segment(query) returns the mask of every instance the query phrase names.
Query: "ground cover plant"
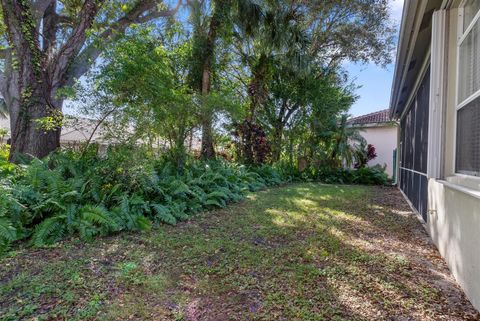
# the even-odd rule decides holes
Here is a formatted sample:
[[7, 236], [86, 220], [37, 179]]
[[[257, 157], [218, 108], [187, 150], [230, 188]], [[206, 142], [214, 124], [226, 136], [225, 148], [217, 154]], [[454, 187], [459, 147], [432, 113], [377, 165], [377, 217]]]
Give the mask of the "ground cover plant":
[[300, 183], [249, 194], [245, 200], [225, 208], [195, 215], [194, 219], [179, 224], [141, 233], [123, 233], [86, 243], [76, 239], [66, 240], [46, 249], [17, 248], [0, 262], [0, 320], [183, 320], [187, 321], [268, 320], [310, 321], [315, 320], [478, 320], [479, 316], [455, 283], [445, 264], [397, 190], [393, 188]]
[[[0, 249], [8, 248], [12, 242], [25, 241], [34, 246], [51, 245], [71, 235], [87, 240], [122, 231], [148, 230], [161, 224], [173, 225], [200, 211], [222, 207], [245, 198], [245, 193], [292, 181], [317, 181], [351, 184], [384, 184], [389, 180], [380, 169], [350, 169], [359, 155], [365, 154], [365, 145], [358, 131], [347, 124], [347, 112], [356, 99], [355, 88], [341, 66], [341, 61], [386, 64], [391, 60], [392, 33], [388, 4], [383, 0], [362, 0], [322, 2], [297, 1], [179, 0], [176, 5], [159, 0], [63, 1], [1, 1], [0, 38], [0, 74], [0, 117], [9, 119], [9, 129], [0, 128], [0, 141], [10, 143], [0, 147]], [[62, 144], [75, 145], [76, 151], [60, 149], [62, 133], [70, 121], [79, 123], [72, 132], [82, 137]], [[110, 147], [105, 156], [91, 144], [96, 142]], [[71, 101], [67, 118], [64, 101]]]
[[202, 161], [191, 159], [181, 168], [167, 158], [154, 158], [147, 150], [126, 145], [111, 147], [106, 156], [99, 156], [94, 148], [82, 153], [70, 151], [56, 153], [42, 160], [29, 160], [27, 165], [16, 166], [7, 162], [4, 171], [0, 176], [0, 243], [5, 250], [11, 242], [25, 240], [36, 247], [52, 244], [74, 234], [87, 241], [99, 236], [126, 231], [148, 230], [153, 226], [164, 224], [174, 225], [179, 221], [184, 221], [197, 212], [214, 208], [224, 208], [229, 203], [241, 201], [247, 193], [294, 181], [322, 181], [332, 183], [383, 184], [388, 182], [385, 173], [374, 169], [349, 170], [345, 169], [327, 170], [306, 170], [301, 173], [291, 168], [278, 166], [246, 166], [220, 160]]
[[174, 225], [179, 221], [186, 220], [193, 214], [206, 209], [225, 207], [229, 202], [237, 202], [245, 197], [246, 192], [260, 190], [283, 182], [278, 172], [271, 168], [263, 167], [250, 168], [219, 160], [202, 162], [193, 160], [180, 169], [167, 159], [154, 159], [141, 149], [124, 146], [116, 146], [104, 157], [99, 157], [95, 153], [86, 156], [72, 151], [54, 154], [42, 160], [34, 159], [27, 165], [17, 167], [12, 175], [4, 175], [0, 182], [0, 239], [3, 247], [16, 240], [28, 239], [36, 246], [51, 244], [71, 234], [78, 234], [82, 239], [89, 240], [98, 235], [104, 235], [127, 230], [149, 230], [151, 226], [162, 223]]

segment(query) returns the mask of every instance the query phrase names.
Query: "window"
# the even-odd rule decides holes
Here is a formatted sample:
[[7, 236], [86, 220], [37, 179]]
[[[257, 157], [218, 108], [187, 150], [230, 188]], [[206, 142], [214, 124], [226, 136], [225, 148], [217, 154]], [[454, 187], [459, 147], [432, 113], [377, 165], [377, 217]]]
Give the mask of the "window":
[[480, 1], [476, 0], [467, 0], [463, 8], [463, 31], [458, 44], [458, 80], [457, 123], [456, 146], [456, 172], [469, 175], [480, 176], [480, 18]]
[[480, 9], [480, 1], [476, 0], [467, 0], [464, 5], [463, 8], [463, 17], [464, 15], [463, 24], [463, 31], [465, 32], [468, 27], [474, 19], [475, 16]]

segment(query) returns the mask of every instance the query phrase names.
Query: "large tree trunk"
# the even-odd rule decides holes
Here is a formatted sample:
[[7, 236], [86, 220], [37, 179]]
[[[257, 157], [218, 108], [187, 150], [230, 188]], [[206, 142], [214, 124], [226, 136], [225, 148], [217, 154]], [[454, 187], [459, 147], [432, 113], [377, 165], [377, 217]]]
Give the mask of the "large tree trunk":
[[[20, 155], [26, 155], [32, 157], [42, 158], [48, 155], [53, 151], [60, 147], [60, 138], [61, 126], [57, 126], [54, 128], [45, 129], [36, 121], [46, 117], [57, 117], [61, 116], [60, 110], [54, 110], [59, 112], [59, 114], [51, 115], [51, 113], [44, 102], [39, 101], [33, 104], [28, 107], [28, 113], [20, 112], [15, 123], [11, 123], [12, 132], [11, 139], [10, 161], [14, 162], [18, 162]], [[24, 109], [20, 105], [21, 110]]]
[[257, 110], [264, 103], [266, 96], [265, 82], [266, 66], [266, 56], [262, 54], [257, 64], [252, 67], [252, 76], [248, 88], [248, 94], [250, 102], [245, 120], [242, 125], [243, 127], [242, 149], [244, 162], [247, 164], [254, 164], [254, 153], [255, 135], [250, 131], [255, 127]]
[[34, 37], [38, 32], [34, 23], [34, 18], [30, 12], [30, 8], [21, 3], [14, 1], [1, 1], [5, 14], [5, 22], [9, 31], [9, 42], [13, 44], [15, 56], [11, 50], [6, 56], [6, 64], [4, 74], [4, 83], [1, 89], [10, 115], [11, 140], [10, 161], [17, 162], [21, 154], [41, 158], [47, 155], [59, 146], [60, 129], [56, 128], [49, 131], [42, 129], [38, 121], [45, 117], [54, 115], [58, 118], [57, 110], [61, 103], [54, 98], [52, 94], [51, 79], [48, 75], [49, 71], [46, 67], [46, 57], [39, 49], [38, 38]]
[[[68, 5], [58, 0], [0, 0], [9, 48], [0, 50], [0, 58], [5, 59], [5, 69], [0, 78], [0, 90], [10, 113], [12, 138], [11, 159], [15, 161], [18, 154], [26, 153], [36, 157], [43, 157], [59, 147], [60, 127], [47, 131], [39, 127], [37, 120], [46, 117], [53, 117], [61, 121], [62, 99], [57, 98], [57, 90], [65, 86], [73, 85], [74, 81], [86, 73], [95, 59], [99, 57], [103, 46], [97, 46], [96, 41], [86, 42], [87, 35], [86, 31], [90, 29], [100, 8], [106, 0], [83, 0], [81, 10], [71, 15], [60, 15], [57, 11], [59, 6], [67, 7]], [[183, 1], [179, 0], [173, 9], [162, 10], [158, 0], [141, 0], [132, 6], [131, 10], [105, 28], [98, 36], [103, 43], [111, 41], [123, 33], [133, 23], [144, 23], [156, 18], [172, 16], [178, 11]]]
[[250, 165], [254, 163], [254, 146], [255, 142], [254, 140], [254, 136], [252, 132], [252, 122], [248, 120], [248, 117], [247, 120], [242, 123], [244, 124], [241, 124], [242, 128], [242, 138], [243, 158], [243, 162]]
[[[44, 157], [59, 147], [62, 116], [61, 110], [62, 100], [57, 99], [56, 95], [57, 89], [62, 87], [66, 82], [71, 63], [82, 46], [86, 38], [85, 31], [90, 27], [102, 1], [86, 0], [76, 26], [72, 30], [71, 35], [58, 51], [52, 52], [54, 45], [52, 38], [55, 34], [54, 30], [43, 31], [43, 43], [39, 42], [41, 21], [45, 14], [53, 15], [56, 11], [49, 5], [41, 10], [31, 5], [29, 1], [13, 0], [1, 0], [4, 21], [11, 50], [4, 75], [4, 84], [1, 88], [11, 116], [11, 143], [10, 160], [15, 162], [19, 161], [19, 155], [24, 154], [40, 158]], [[39, 122], [46, 117], [50, 117], [56, 121], [47, 128], [43, 128]], [[43, 28], [56, 28], [51, 26], [52, 22], [45, 17], [43, 24]]]
[[[10, 70], [9, 77], [11, 80], [3, 94], [10, 113], [11, 142], [10, 157], [10, 161], [14, 162], [18, 162], [20, 155], [26, 155], [29, 157], [43, 158], [55, 150], [60, 147], [60, 137], [62, 118], [63, 118], [61, 110], [63, 100], [56, 98], [55, 91], [50, 88], [47, 73], [41, 71], [29, 70], [24, 68], [22, 75], [14, 70]], [[48, 118], [48, 127], [43, 126], [41, 121]], [[15, 79], [24, 79], [24, 82], [12, 81]]]

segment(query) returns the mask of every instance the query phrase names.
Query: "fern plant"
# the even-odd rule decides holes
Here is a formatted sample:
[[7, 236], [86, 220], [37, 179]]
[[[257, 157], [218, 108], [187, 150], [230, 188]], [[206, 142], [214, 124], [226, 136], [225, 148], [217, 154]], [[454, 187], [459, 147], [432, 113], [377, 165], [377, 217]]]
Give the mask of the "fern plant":
[[125, 152], [121, 147], [115, 147], [104, 158], [90, 152], [80, 155], [72, 151], [64, 151], [54, 154], [43, 160], [34, 159], [28, 164], [16, 166], [16, 170], [6, 177], [0, 178], [0, 246], [6, 247], [12, 242], [22, 239], [29, 239], [34, 246], [41, 246], [55, 243], [68, 236], [77, 235], [84, 240], [91, 240], [98, 236], [126, 230], [149, 230], [153, 223], [174, 225], [190, 218], [193, 214], [205, 209], [226, 207], [230, 202], [236, 202], [244, 198], [247, 191], [254, 191], [279, 183], [281, 179], [277, 171], [269, 167], [251, 168], [221, 161], [202, 162], [192, 160], [182, 169], [164, 160], [154, 160], [141, 151], [135, 153], [130, 146]]
[[0, 253], [4, 251], [8, 246], [9, 244], [17, 239], [17, 235], [16, 230], [13, 226], [12, 222], [8, 219], [4, 217], [0, 217]]

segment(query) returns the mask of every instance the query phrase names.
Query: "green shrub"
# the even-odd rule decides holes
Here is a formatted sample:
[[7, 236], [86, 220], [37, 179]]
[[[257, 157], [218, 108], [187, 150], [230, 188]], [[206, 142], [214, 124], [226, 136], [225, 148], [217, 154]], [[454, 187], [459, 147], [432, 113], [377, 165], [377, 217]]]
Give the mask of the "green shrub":
[[294, 166], [287, 164], [278, 164], [277, 168], [277, 172], [288, 181], [318, 181], [330, 184], [352, 184], [375, 185], [385, 185], [391, 183], [385, 171], [385, 169], [378, 165], [373, 167], [367, 167], [358, 169], [338, 168], [334, 168], [326, 166], [318, 167], [308, 167], [302, 171], [300, 171]]
[[391, 182], [390, 180], [385, 172], [385, 169], [377, 165], [378, 166], [361, 168], [354, 171], [353, 183], [357, 184], [372, 185], [385, 185]]
[[8, 162], [9, 152], [10, 146], [5, 144], [0, 144], [0, 177], [12, 174], [15, 169], [14, 165]]

